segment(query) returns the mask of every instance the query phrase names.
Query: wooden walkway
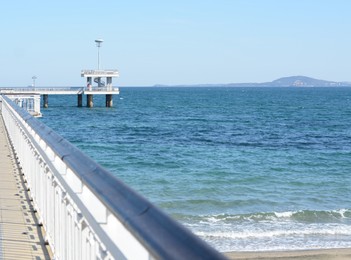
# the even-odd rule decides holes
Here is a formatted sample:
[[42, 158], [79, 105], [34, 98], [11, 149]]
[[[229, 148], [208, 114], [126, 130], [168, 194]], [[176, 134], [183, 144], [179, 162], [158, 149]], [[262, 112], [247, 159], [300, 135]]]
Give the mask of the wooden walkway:
[[30, 200], [12, 150], [3, 121], [2, 117], [0, 112], [0, 259], [51, 259], [49, 251], [45, 245], [41, 229], [38, 225], [36, 216], [32, 209], [31, 201]]

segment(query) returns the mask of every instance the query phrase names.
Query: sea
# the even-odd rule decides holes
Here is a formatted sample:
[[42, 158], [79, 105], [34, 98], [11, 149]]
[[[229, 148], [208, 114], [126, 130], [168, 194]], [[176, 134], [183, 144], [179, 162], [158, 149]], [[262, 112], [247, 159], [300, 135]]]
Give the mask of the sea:
[[44, 116], [41, 120], [108, 170], [201, 238], [220, 251], [259, 251], [340, 248], [351, 248], [351, 88], [290, 88], [212, 87], [120, 87], [120, 95], [114, 95], [114, 108], [105, 108], [105, 96], [94, 96], [94, 108], [77, 107], [77, 96], [49, 96], [49, 108], [42, 110]]

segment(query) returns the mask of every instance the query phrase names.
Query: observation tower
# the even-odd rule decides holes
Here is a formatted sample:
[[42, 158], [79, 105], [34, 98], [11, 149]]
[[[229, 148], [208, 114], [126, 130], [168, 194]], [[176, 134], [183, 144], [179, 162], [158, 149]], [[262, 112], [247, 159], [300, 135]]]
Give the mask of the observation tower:
[[[87, 94], [87, 107], [93, 107], [93, 94], [106, 94], [106, 107], [113, 107], [113, 94], [119, 94], [119, 89], [112, 86], [112, 77], [119, 77], [119, 73], [118, 70], [112, 69], [104, 70], [100, 68], [100, 48], [103, 41], [102, 39], [97, 39], [95, 40], [98, 50], [98, 56], [97, 58], [98, 62], [97, 70], [81, 70], [81, 77], [85, 77], [87, 80], [87, 84], [84, 93]], [[82, 95], [78, 95], [78, 106], [82, 106]], [[106, 78], [106, 81], [102, 80], [102, 78]], [[95, 82], [97, 85], [93, 85]]]

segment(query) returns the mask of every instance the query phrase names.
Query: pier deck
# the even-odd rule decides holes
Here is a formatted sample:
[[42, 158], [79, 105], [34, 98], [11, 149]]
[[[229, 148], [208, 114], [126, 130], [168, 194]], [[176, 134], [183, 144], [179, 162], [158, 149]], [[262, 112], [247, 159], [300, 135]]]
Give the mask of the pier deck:
[[33, 212], [31, 203], [21, 175], [8, 139], [6, 130], [0, 114], [0, 259], [50, 259], [50, 255], [46, 246], [34, 212]]

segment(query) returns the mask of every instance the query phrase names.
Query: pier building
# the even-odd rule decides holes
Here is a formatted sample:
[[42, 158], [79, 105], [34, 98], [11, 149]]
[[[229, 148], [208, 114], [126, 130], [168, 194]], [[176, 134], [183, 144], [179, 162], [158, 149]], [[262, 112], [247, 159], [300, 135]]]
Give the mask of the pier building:
[[[112, 83], [112, 77], [119, 77], [119, 74], [117, 70], [82, 70], [81, 77], [85, 77], [87, 80], [87, 86], [84, 92], [87, 96], [87, 107], [93, 107], [93, 94], [106, 94], [106, 107], [113, 107], [113, 94], [119, 93], [118, 89], [113, 88]], [[78, 106], [81, 106], [82, 102], [82, 94], [78, 96]], [[93, 82], [97, 83], [97, 87], [93, 87]], [[103, 81], [103, 78], [106, 78], [106, 81]]]

